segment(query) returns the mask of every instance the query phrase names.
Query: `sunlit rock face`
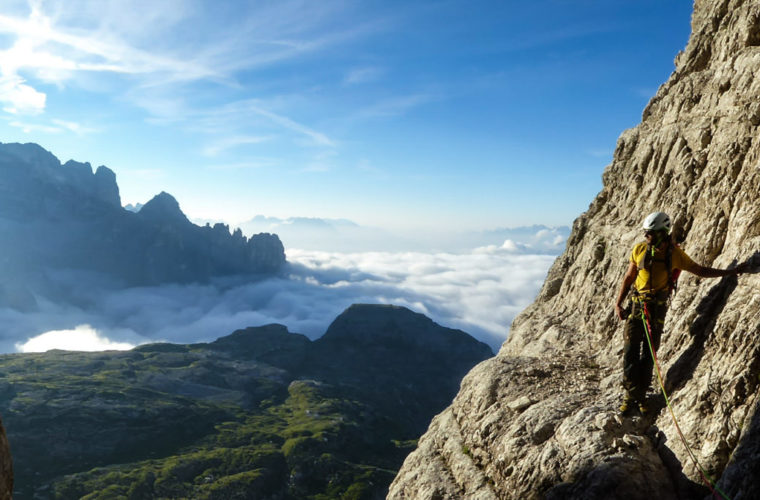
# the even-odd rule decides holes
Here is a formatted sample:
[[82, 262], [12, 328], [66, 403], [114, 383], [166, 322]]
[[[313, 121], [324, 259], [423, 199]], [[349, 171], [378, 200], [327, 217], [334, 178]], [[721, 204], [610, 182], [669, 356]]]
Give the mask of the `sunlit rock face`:
[[[697, 0], [692, 20], [692, 34], [686, 49], [676, 57], [676, 69], [644, 110], [641, 125], [621, 133], [612, 162], [603, 173], [603, 189], [574, 224], [565, 252], [556, 260], [536, 301], [517, 317], [498, 357], [479, 365], [466, 377], [453, 404], [435, 419], [414, 453], [409, 456], [391, 488], [389, 498], [579, 498], [590, 499], [701, 498], [711, 495], [680, 438], [662, 397], [653, 396], [653, 416], [621, 418], [615, 414], [621, 393], [622, 324], [615, 318], [612, 306], [633, 245], [642, 239], [640, 225], [645, 215], [658, 209], [671, 214], [685, 251], [701, 264], [722, 268], [749, 260], [756, 272], [760, 263], [760, 141], [760, 80], [760, 3], [743, 0]], [[756, 395], [760, 372], [760, 275], [754, 273], [720, 279], [700, 279], [684, 273], [668, 314], [659, 358], [675, 415], [695, 458], [730, 498], [760, 498], [760, 417]]]

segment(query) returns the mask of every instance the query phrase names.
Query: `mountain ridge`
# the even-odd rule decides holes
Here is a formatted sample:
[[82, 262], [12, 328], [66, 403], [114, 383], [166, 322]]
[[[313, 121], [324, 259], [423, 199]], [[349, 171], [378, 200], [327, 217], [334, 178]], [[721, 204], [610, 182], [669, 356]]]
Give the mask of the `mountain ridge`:
[[[176, 199], [164, 191], [148, 201], [137, 214], [122, 207], [115, 173], [103, 165], [93, 173], [91, 165], [70, 160], [63, 165], [53, 154], [36, 144], [0, 144], [0, 251], [5, 257], [0, 263], [0, 279], [10, 290], [1, 299], [14, 287], [23, 295], [36, 294], [54, 299], [62, 299], [50, 274], [61, 269], [100, 273], [127, 286], [204, 282], [214, 277], [237, 274], [266, 275], [280, 272], [286, 260], [284, 248], [277, 235], [263, 233], [245, 237], [240, 230], [233, 232], [224, 224], [201, 227], [191, 223], [182, 212]], [[35, 306], [9, 296], [0, 306], [17, 307], [19, 303]]]

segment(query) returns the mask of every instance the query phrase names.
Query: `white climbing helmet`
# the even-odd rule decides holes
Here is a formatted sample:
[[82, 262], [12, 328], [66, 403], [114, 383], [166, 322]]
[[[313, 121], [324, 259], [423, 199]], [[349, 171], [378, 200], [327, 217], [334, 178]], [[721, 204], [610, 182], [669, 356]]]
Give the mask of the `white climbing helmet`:
[[670, 217], [666, 214], [662, 212], [654, 212], [647, 216], [644, 221], [643, 226], [644, 231], [655, 231], [664, 230], [669, 233], [671, 229], [671, 222]]

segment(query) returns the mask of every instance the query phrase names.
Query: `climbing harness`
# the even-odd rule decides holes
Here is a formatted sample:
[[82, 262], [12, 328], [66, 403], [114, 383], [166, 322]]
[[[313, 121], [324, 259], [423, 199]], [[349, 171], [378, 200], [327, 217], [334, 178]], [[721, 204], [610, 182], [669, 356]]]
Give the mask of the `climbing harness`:
[[[685, 437], [682, 432], [666, 391], [659, 363], [650, 333], [651, 331], [651, 324], [648, 306], [645, 300], [641, 309], [641, 317], [644, 327], [649, 348], [656, 370], [658, 381], [667, 406], [674, 424], [681, 440], [703, 481], [708, 487], [715, 498], [727, 500], [731, 500], [716, 484], [709, 476], [700, 464], [687, 442]], [[719, 492], [721, 497], [717, 496]]]

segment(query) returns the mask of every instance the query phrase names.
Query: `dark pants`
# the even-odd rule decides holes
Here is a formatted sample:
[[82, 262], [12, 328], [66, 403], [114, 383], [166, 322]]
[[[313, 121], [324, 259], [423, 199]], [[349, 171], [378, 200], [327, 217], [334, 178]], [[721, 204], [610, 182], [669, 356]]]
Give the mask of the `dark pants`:
[[[643, 303], [633, 302], [632, 307], [632, 312], [625, 325], [624, 338], [624, 368], [623, 385], [630, 397], [640, 402], [644, 401], [651, 382], [654, 362], [650, 350], [645, 327], [649, 328], [642, 319]], [[659, 347], [667, 309], [667, 302], [652, 300], [646, 304], [651, 328], [650, 336], [653, 350], [657, 351]]]

